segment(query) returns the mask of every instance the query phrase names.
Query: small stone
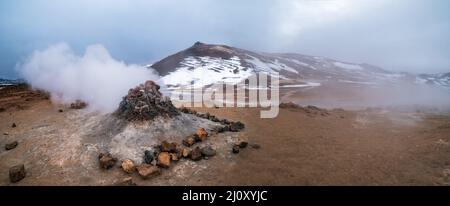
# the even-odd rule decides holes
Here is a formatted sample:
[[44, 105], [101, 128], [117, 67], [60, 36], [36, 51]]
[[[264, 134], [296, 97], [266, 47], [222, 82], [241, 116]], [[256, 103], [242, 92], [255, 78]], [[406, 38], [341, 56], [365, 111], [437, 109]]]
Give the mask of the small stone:
[[201, 160], [202, 158], [201, 149], [198, 147], [196, 147], [196, 148], [192, 150], [190, 154], [190, 158], [195, 161]]
[[99, 158], [100, 167], [104, 169], [109, 169], [113, 167], [117, 161], [118, 160], [110, 155], [112, 154], [106, 153], [100, 153]]
[[227, 124], [226, 125], [230, 124], [230, 121], [226, 119], [223, 119], [219, 121], [223, 124]]
[[87, 105], [85, 102], [84, 102], [80, 100], [76, 100], [75, 102], [70, 104], [70, 108], [75, 109], [82, 109], [88, 106]]
[[123, 160], [121, 165], [123, 170], [127, 173], [131, 174], [132, 173], [135, 171], [135, 167], [133, 161], [129, 159], [124, 159], [126, 160]]
[[18, 143], [17, 141], [14, 141], [5, 145], [5, 150], [9, 150], [13, 149], [17, 147]]
[[160, 151], [163, 152], [176, 152], [177, 150], [177, 144], [174, 142], [170, 143], [166, 141], [163, 141], [160, 146]]
[[244, 141], [242, 141], [237, 144], [240, 148], [246, 148], [248, 144], [248, 142]]
[[158, 154], [158, 158], [157, 165], [164, 168], [169, 168], [170, 166], [171, 157], [169, 153], [167, 152], [162, 152]]
[[227, 132], [230, 131], [230, 126], [227, 125], [222, 128], [223, 132]]
[[199, 128], [198, 130], [197, 128], [196, 135], [197, 135], [199, 140], [202, 141], [206, 140], [206, 138], [208, 135], [208, 134], [204, 128]]
[[185, 148], [183, 148], [181, 152], [181, 156], [184, 158], [185, 158], [189, 157], [190, 151], [189, 149]]
[[183, 145], [187, 146], [188, 147], [193, 146], [191, 145], [195, 144], [196, 140], [196, 138], [195, 140], [196, 135], [192, 135], [190, 136], [189, 136], [182, 141]]
[[61, 109], [57, 110], [61, 113], [64, 111]]
[[14, 123], [10, 126], [13, 128], [17, 127], [18, 126]]
[[154, 155], [152, 151], [146, 150], [144, 152], [144, 162], [147, 164], [151, 164], [154, 158]]
[[160, 174], [160, 169], [157, 167], [153, 165], [147, 164], [141, 164], [140, 166], [136, 167], [136, 171], [137, 170], [139, 175], [144, 179], [148, 179], [149, 178]]
[[179, 159], [178, 154], [176, 153], [170, 153], [170, 157], [172, 161], [178, 161]]
[[201, 154], [206, 157], [207, 157], [215, 156], [216, 155], [216, 151], [209, 146], [205, 147], [201, 149]]
[[14, 166], [9, 169], [9, 177], [11, 182], [14, 183], [18, 182], [24, 178], [25, 178], [26, 174], [24, 165], [22, 164]]
[[232, 148], [232, 152], [236, 154], [240, 152], [240, 147], [238, 145], [234, 145]]

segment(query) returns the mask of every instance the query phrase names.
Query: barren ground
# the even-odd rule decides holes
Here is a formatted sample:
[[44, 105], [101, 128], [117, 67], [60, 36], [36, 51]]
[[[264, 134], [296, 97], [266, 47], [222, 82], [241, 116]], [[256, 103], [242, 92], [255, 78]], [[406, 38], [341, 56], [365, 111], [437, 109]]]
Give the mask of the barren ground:
[[[5, 108], [0, 113], [0, 185], [113, 185], [130, 175], [138, 185], [446, 185], [450, 184], [450, 114], [443, 112], [435, 112], [427, 110], [372, 109], [349, 111], [339, 109], [329, 110], [324, 114], [293, 108], [282, 108], [276, 119], [259, 119], [259, 108], [227, 108], [195, 109], [200, 112], [208, 112], [222, 118], [244, 122], [246, 127], [242, 132], [234, 133], [228, 132], [210, 137], [208, 141], [201, 144], [208, 144], [217, 149], [217, 155], [209, 159], [196, 162], [182, 160], [168, 169], [162, 171], [162, 175], [143, 181], [137, 174], [127, 175], [118, 167], [105, 171], [98, 167], [97, 157], [99, 150], [86, 137], [90, 132], [86, 124], [100, 115], [83, 110], [73, 110], [61, 105], [52, 104], [45, 95], [23, 88], [7, 89], [0, 90], [0, 108]], [[17, 183], [9, 183], [8, 168], [21, 163], [25, 164], [28, 177]], [[261, 145], [259, 149], [249, 147], [236, 154], [231, 154], [231, 145], [239, 139], [243, 139]], [[6, 151], [3, 145], [14, 140], [19, 142], [17, 148]], [[16, 123], [18, 127], [12, 128], [12, 123]]]

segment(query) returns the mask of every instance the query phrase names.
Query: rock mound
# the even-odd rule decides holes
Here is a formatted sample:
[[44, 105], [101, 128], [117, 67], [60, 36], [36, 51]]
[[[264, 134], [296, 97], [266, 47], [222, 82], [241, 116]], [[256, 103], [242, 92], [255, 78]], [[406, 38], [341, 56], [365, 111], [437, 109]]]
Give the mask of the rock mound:
[[146, 81], [145, 84], [142, 84], [134, 88], [129, 90], [127, 95], [123, 99], [120, 104], [118, 110], [114, 113], [121, 118], [126, 119], [130, 121], [139, 121], [152, 120], [158, 117], [167, 117], [171, 118], [180, 114], [176, 107], [172, 103], [168, 97], [164, 97], [159, 90], [161, 87], [152, 81]]

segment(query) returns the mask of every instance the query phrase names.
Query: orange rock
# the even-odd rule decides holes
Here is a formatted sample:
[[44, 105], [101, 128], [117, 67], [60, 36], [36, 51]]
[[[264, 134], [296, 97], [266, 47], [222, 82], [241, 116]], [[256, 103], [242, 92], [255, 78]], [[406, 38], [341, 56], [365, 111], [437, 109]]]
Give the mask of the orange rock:
[[167, 152], [161, 152], [160, 154], [159, 152], [158, 158], [157, 165], [164, 168], [168, 168], [170, 167], [171, 155]]
[[199, 128], [196, 133], [199, 139], [202, 141], [206, 140], [206, 138], [208, 135], [208, 134], [204, 128]]

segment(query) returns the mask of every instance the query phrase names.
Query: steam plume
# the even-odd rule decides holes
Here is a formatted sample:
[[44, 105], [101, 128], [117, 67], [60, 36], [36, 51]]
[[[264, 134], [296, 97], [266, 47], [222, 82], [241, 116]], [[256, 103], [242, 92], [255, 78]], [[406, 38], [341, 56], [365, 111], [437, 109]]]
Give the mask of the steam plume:
[[19, 64], [16, 68], [22, 77], [35, 88], [45, 90], [51, 93], [52, 100], [64, 103], [69, 103], [78, 99], [87, 102], [90, 109], [98, 111], [110, 112], [116, 109], [122, 97], [126, 95], [129, 88], [133, 87], [148, 80], [152, 80], [157, 81], [160, 77], [153, 71], [137, 65], [132, 64], [128, 65], [111, 57], [106, 48], [101, 45], [91, 45], [87, 47], [83, 56], [77, 56], [67, 43], [61, 43], [52, 46], [42, 51], [34, 51], [23, 63]]

